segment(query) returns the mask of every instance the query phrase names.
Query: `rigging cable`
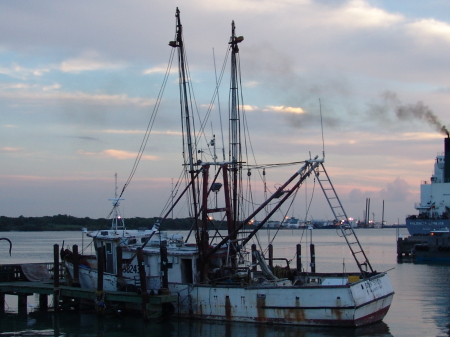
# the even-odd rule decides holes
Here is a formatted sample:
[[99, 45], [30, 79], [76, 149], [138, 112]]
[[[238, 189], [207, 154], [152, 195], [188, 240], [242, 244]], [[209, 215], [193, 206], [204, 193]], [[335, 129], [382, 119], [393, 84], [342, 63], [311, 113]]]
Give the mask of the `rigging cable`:
[[222, 145], [223, 161], [225, 161], [225, 152], [224, 139], [223, 128], [220, 102], [219, 92], [218, 91], [219, 83], [217, 77], [216, 63], [214, 49], [213, 47], [213, 56], [214, 64], [215, 76], [216, 88], [217, 96], [217, 100], [219, 115], [220, 125], [221, 131]]
[[[289, 212], [296, 198], [296, 197], [301, 185], [299, 185], [293, 195], [291, 199], [292, 199], [290, 204], [287, 210], [283, 216], [283, 222]], [[270, 242], [271, 245], [275, 239], [275, 238], [279, 232], [281, 225], [276, 231]], [[281, 210], [278, 211], [281, 212]]]
[[[159, 92], [149, 121], [143, 138], [137, 155], [132, 168], [130, 175], [125, 183], [119, 196], [119, 200], [121, 198], [125, 190], [128, 186], [133, 178], [142, 157], [154, 124], [159, 107], [161, 103], [163, 94], [169, 77], [174, 55], [174, 48], [171, 48], [168, 65], [167, 66], [162, 85]], [[113, 212], [115, 207], [117, 206], [118, 200], [117, 200], [107, 217], [108, 219]]]

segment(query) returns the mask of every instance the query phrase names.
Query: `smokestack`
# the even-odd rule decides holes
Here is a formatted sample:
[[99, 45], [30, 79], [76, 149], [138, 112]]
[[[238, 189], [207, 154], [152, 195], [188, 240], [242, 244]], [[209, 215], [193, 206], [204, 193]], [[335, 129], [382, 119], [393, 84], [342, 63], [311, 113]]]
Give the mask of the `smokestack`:
[[450, 182], [450, 139], [448, 136], [446, 139], [445, 137], [444, 148], [444, 155], [445, 153], [444, 162], [444, 181], [445, 183]]

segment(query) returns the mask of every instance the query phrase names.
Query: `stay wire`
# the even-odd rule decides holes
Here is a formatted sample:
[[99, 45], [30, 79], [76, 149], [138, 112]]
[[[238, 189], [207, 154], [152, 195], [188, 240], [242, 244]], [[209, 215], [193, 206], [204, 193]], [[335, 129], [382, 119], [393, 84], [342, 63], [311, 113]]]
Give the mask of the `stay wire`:
[[[169, 60], [163, 80], [162, 84], [160, 89], [148, 123], [146, 130], [136, 157], [130, 174], [128, 178], [123, 187], [118, 199], [120, 199], [128, 186], [131, 182], [137, 170], [139, 164], [144, 152], [149, 139], [162, 99], [163, 94], [169, 77], [174, 55], [174, 49], [176, 48], [171, 48]], [[110, 217], [118, 203], [119, 200], [117, 200], [114, 205], [107, 217], [108, 218]]]

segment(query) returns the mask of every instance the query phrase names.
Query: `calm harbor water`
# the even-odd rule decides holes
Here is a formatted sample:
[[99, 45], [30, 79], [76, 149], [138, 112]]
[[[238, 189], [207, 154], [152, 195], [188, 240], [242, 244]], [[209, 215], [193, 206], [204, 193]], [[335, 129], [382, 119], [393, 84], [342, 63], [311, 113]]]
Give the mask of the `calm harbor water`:
[[[449, 266], [429, 265], [419, 265], [406, 262], [398, 264], [396, 256], [396, 229], [359, 229], [357, 234], [374, 269], [381, 271], [387, 271], [396, 294], [390, 310], [382, 323], [358, 329], [291, 327], [245, 323], [233, 323], [194, 321], [173, 319], [159, 323], [145, 323], [139, 318], [113, 316], [100, 318], [88, 313], [60, 313], [56, 315], [33, 311], [36, 298], [32, 296], [28, 298], [29, 314], [21, 317], [17, 313], [17, 299], [13, 296], [6, 296], [7, 315], [0, 317], [0, 336], [180, 336], [277, 336], [300, 336], [305, 337], [328, 336], [448, 336], [450, 327], [450, 270]], [[303, 264], [307, 267], [309, 257], [305, 248], [309, 245], [311, 238], [316, 247], [316, 268], [317, 272], [342, 271], [355, 271], [356, 267], [346, 245], [334, 230], [315, 230], [311, 231], [293, 230], [283, 230], [278, 232], [274, 245], [274, 256], [293, 259], [295, 255], [295, 245], [301, 242], [303, 249]], [[53, 258], [53, 244], [69, 246], [76, 244], [86, 249], [86, 253], [91, 253], [90, 240], [80, 232], [7, 232], [0, 235], [9, 238], [13, 243], [12, 257], [8, 254], [9, 245], [4, 241], [0, 241], [0, 264], [17, 263], [51, 262]], [[261, 230], [259, 241], [263, 247], [276, 232], [272, 229], [269, 233]], [[401, 229], [400, 234], [407, 236], [406, 229]], [[295, 259], [291, 263], [295, 267]]]

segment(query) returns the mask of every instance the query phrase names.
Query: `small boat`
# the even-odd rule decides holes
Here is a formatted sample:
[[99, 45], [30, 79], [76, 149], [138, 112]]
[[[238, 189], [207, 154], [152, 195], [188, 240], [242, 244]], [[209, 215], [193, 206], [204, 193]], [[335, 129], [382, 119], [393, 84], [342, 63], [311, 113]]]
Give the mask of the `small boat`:
[[448, 192], [450, 189], [450, 158], [450, 139], [447, 131], [443, 129], [447, 134], [444, 144], [444, 153], [438, 154], [434, 164], [434, 173], [431, 177], [430, 182], [424, 180], [421, 184], [421, 192], [420, 203], [415, 204], [415, 209], [419, 211], [419, 215], [411, 215], [406, 218], [406, 225], [410, 235], [416, 236], [419, 235], [429, 235], [432, 231], [441, 230], [446, 228], [450, 228], [450, 193]]
[[[201, 319], [316, 326], [346, 326], [357, 327], [381, 321], [389, 310], [394, 294], [387, 274], [373, 269], [353, 229], [324, 166], [324, 159], [317, 156], [297, 163], [299, 167], [270, 195], [265, 192], [263, 201], [257, 203], [251, 188], [244, 189], [251, 181], [252, 172], [259, 172], [265, 177], [265, 167], [248, 165], [242, 148], [241, 133], [245, 131], [243, 109], [239, 104], [240, 96], [239, 46], [245, 38], [236, 35], [234, 21], [228, 50], [231, 61], [231, 84], [229, 122], [229, 158], [218, 161], [214, 142], [209, 143], [214, 150], [210, 162], [198, 158], [200, 137], [195, 132], [191, 110], [189, 81], [179, 8], [176, 9], [176, 38], [168, 44], [178, 53], [181, 114], [183, 135], [184, 185], [172, 199], [164, 217], [150, 229], [128, 230], [116, 211], [111, 229], [90, 232], [86, 234], [93, 239], [97, 255], [93, 261], [80, 262], [79, 281], [82, 287], [94, 289], [97, 285], [100, 265], [106, 282], [104, 289], [110, 291], [134, 291], [156, 293], [166, 292], [178, 295], [178, 301], [171, 310], [181, 317]], [[297, 251], [297, 269], [292, 269], [286, 259], [273, 257], [273, 246], [269, 244], [268, 253], [259, 245], [258, 234], [267, 224], [273, 224], [275, 229], [282, 225], [273, 219], [282, 206], [291, 202], [304, 181], [313, 175], [319, 183], [333, 212], [340, 239], [345, 240], [355, 261], [355, 272], [340, 272], [318, 273], [304, 270], [300, 262], [301, 252]], [[192, 229], [187, 237], [177, 234], [169, 234], [161, 231], [167, 218], [184, 198], [188, 199]], [[70, 274], [73, 274], [74, 264], [83, 259], [65, 259]], [[227, 225], [226, 233], [218, 230], [214, 218]], [[121, 199], [117, 196], [113, 199], [114, 211]], [[285, 266], [275, 266], [273, 262], [284, 261]], [[188, 241], [192, 232], [196, 242]], [[241, 183], [246, 175], [247, 184]], [[335, 270], [342, 270], [340, 264]]]

